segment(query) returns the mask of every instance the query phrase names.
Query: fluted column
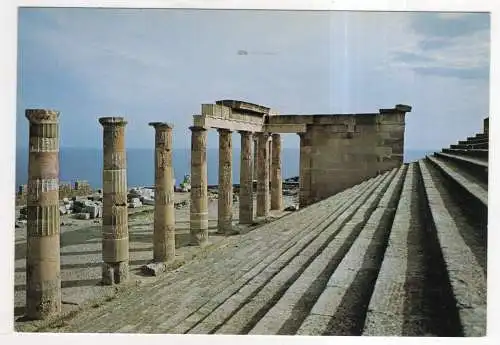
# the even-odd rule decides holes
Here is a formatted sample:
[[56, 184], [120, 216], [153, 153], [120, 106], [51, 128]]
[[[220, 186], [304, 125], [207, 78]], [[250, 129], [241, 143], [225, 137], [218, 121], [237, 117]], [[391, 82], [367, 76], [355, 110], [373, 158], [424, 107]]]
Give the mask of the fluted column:
[[127, 198], [127, 182], [125, 136], [125, 127], [127, 123], [122, 117], [103, 117], [98, 120], [103, 127], [103, 210], [102, 233], [102, 256], [103, 260], [102, 273], [102, 281], [104, 285], [109, 285], [121, 283], [128, 279], [129, 263], [128, 211]]
[[310, 202], [311, 174], [310, 168], [311, 158], [311, 151], [310, 140], [307, 133], [297, 133], [300, 137], [300, 152], [299, 175], [299, 206], [303, 207], [307, 206]]
[[269, 170], [268, 145], [268, 141], [269, 133], [258, 133], [258, 145], [257, 149], [258, 153], [257, 168], [258, 172], [257, 183], [257, 202], [256, 217], [267, 217], [269, 213], [270, 202], [269, 201]]
[[[258, 152], [257, 148], [258, 146], [258, 142], [257, 137], [258, 139], [258, 133], [254, 133], [252, 137], [253, 137], [253, 180], [257, 180], [258, 178], [258, 168], [257, 164], [258, 158]], [[256, 192], [256, 188], [254, 191], [253, 186], [253, 181], [252, 184], [252, 192]]]
[[280, 210], [283, 208], [282, 193], [282, 186], [281, 163], [281, 138], [280, 134], [274, 133], [272, 136], [272, 147], [271, 154], [272, 158], [271, 173], [271, 210]]
[[202, 127], [193, 126], [189, 128], [192, 132], [191, 143], [191, 190], [190, 195], [191, 199], [190, 214], [190, 244], [194, 245], [205, 246], [208, 242], [208, 202], [207, 179], [207, 165], [206, 156], [207, 130]]
[[172, 161], [172, 125], [167, 123], [157, 122], [153, 122], [148, 125], [155, 127], [155, 196], [154, 219], [153, 246], [153, 258], [155, 262], [166, 262], [175, 259], [175, 220], [174, 197], [174, 184], [173, 180], [174, 176]]
[[253, 141], [251, 132], [245, 131], [240, 131], [241, 139], [240, 175], [239, 207], [239, 224], [253, 224], [253, 169], [252, 150], [252, 145]]
[[218, 129], [219, 137], [219, 170], [218, 193], [218, 228], [217, 232], [220, 233], [228, 234], [232, 232], [232, 221], [233, 195], [232, 172], [232, 131], [225, 129]]
[[26, 269], [26, 313], [28, 318], [35, 319], [42, 319], [61, 311], [60, 245], [59, 187], [59, 137], [58, 120], [59, 112], [50, 110], [36, 109], [27, 109], [26, 116], [29, 121], [29, 153], [27, 209], [27, 246]]

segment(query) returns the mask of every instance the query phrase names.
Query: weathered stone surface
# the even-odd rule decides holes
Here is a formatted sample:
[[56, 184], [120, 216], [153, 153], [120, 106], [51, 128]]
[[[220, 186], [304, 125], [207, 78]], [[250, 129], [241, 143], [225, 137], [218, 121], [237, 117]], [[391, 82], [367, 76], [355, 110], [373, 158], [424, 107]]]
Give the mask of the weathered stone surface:
[[232, 221], [233, 195], [232, 172], [232, 132], [224, 129], [219, 129], [219, 161], [218, 208], [218, 228], [217, 232], [223, 234], [228, 234], [232, 232]]
[[272, 136], [271, 164], [271, 210], [281, 210], [283, 207], [282, 176], [281, 173], [281, 136], [275, 132]]
[[208, 207], [207, 174], [206, 148], [207, 138], [207, 131], [205, 128], [192, 126], [190, 128], [192, 132], [191, 149], [191, 190], [190, 194], [191, 198], [190, 209], [190, 244], [202, 246], [206, 245], [208, 241]]
[[174, 175], [172, 157], [172, 140], [172, 124], [157, 122], [153, 122], [149, 124], [155, 128], [155, 193], [154, 206], [155, 204], [154, 217], [153, 246], [153, 258], [154, 262], [159, 263], [170, 261], [175, 258], [175, 232]]
[[103, 230], [102, 253], [103, 258], [102, 275], [102, 280], [103, 284], [108, 285], [115, 283], [120, 283], [126, 281], [128, 276], [128, 262], [129, 258], [128, 247], [128, 232], [127, 187], [125, 133], [125, 127], [127, 123], [122, 117], [100, 117], [99, 122], [103, 127], [103, 198], [102, 215], [103, 219], [102, 224]]
[[26, 317], [34, 319], [44, 319], [61, 312], [60, 249], [60, 212], [64, 212], [59, 206], [58, 181], [59, 163], [58, 156], [59, 146], [58, 111], [39, 109], [26, 109], [26, 116], [29, 121], [30, 131], [29, 139], [30, 143], [27, 200], [27, 229], [26, 286]]
[[258, 152], [257, 163], [257, 202], [256, 217], [267, 217], [269, 213], [270, 204], [269, 197], [269, 148], [268, 143], [269, 133], [259, 133], [258, 135], [257, 154]]
[[244, 132], [240, 132], [241, 138], [240, 176], [239, 205], [239, 220], [240, 224], [252, 224], [253, 220], [253, 167], [252, 146], [253, 142], [252, 137], [252, 133], [243, 131]]

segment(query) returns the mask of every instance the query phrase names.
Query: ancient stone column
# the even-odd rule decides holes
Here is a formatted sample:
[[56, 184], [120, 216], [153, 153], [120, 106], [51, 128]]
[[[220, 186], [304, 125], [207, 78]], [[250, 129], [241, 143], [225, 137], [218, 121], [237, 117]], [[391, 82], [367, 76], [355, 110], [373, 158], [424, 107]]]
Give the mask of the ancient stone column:
[[303, 207], [307, 206], [310, 202], [310, 191], [311, 173], [310, 169], [311, 157], [310, 158], [311, 151], [310, 140], [307, 133], [297, 133], [300, 137], [300, 151], [299, 174], [299, 206]]
[[239, 205], [239, 224], [249, 224], [253, 223], [253, 176], [252, 143], [253, 141], [251, 132], [244, 131], [240, 131], [241, 137], [240, 178]]
[[257, 162], [257, 168], [258, 172], [257, 181], [257, 200], [256, 217], [267, 217], [269, 213], [270, 202], [269, 201], [269, 169], [268, 146], [268, 141], [269, 133], [259, 133], [258, 138], [258, 142], [257, 149], [258, 153]]
[[27, 212], [27, 246], [26, 269], [26, 316], [31, 319], [42, 319], [61, 311], [60, 245], [59, 187], [59, 139], [58, 120], [59, 112], [50, 110], [36, 109], [26, 109], [26, 116], [30, 122], [29, 135], [29, 150]]
[[232, 219], [233, 197], [232, 172], [232, 131], [225, 129], [218, 129], [219, 137], [219, 170], [218, 193], [218, 228], [217, 232], [220, 233], [228, 234], [232, 232]]
[[[272, 135], [273, 134], [269, 133], [268, 143], [267, 154], [269, 162], [269, 167], [268, 174], [269, 172], [268, 181], [271, 182], [271, 175], [272, 157]], [[268, 192], [269, 190], [269, 195], [268, 199], [269, 205], [269, 209], [271, 206], [271, 189], [269, 186]]]
[[274, 133], [272, 136], [272, 148], [271, 153], [272, 157], [271, 172], [271, 210], [280, 210], [283, 208], [282, 193], [282, 186], [281, 163], [281, 138], [280, 134]]
[[[257, 149], [258, 145], [258, 139], [257, 141], [258, 135], [258, 133], [254, 133], [253, 136], [253, 180], [257, 180], [258, 176], [257, 161], [258, 161], [257, 157], [258, 157]], [[256, 188], [255, 191], [252, 187], [252, 191], [255, 192], [256, 192]]]
[[155, 197], [154, 220], [153, 245], [153, 258], [155, 262], [166, 262], [175, 259], [175, 220], [174, 197], [174, 174], [172, 162], [172, 125], [167, 123], [157, 122], [153, 122], [148, 125], [155, 127]]
[[208, 242], [208, 202], [207, 179], [207, 165], [206, 156], [207, 130], [202, 127], [193, 126], [189, 128], [192, 132], [191, 149], [191, 190], [190, 195], [191, 199], [190, 214], [190, 244], [194, 245], [205, 246]]
[[127, 123], [122, 117], [103, 117], [98, 119], [103, 128], [103, 209], [102, 232], [102, 256], [103, 260], [102, 273], [102, 284], [107, 285], [117, 284], [128, 280], [129, 262], [128, 212], [127, 203], [127, 182], [125, 136], [125, 127]]

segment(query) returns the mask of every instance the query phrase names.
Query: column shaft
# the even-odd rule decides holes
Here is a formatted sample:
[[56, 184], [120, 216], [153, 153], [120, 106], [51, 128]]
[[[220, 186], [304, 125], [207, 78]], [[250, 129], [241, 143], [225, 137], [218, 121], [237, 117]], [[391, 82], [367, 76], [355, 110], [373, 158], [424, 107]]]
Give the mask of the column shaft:
[[[255, 133], [253, 136], [253, 181], [258, 179], [258, 168], [257, 164], [258, 158], [258, 151], [257, 146], [258, 148], [258, 143], [257, 136], [258, 138], [258, 133]], [[254, 191], [253, 182], [252, 185], [252, 191], [255, 192], [256, 192], [256, 187]]]
[[106, 117], [98, 119], [103, 127], [103, 204], [102, 243], [102, 256], [103, 260], [102, 273], [102, 283], [107, 285], [117, 284], [128, 280], [129, 260], [128, 212], [127, 197], [127, 176], [126, 165], [125, 128], [127, 123], [122, 117]]
[[272, 157], [271, 174], [271, 210], [280, 210], [283, 208], [282, 193], [282, 185], [281, 162], [281, 138], [280, 134], [272, 134], [272, 149], [271, 153]]
[[310, 140], [308, 137], [307, 133], [299, 133], [300, 139], [300, 152], [299, 175], [299, 206], [303, 207], [307, 206], [310, 202], [311, 177], [311, 170], [310, 172], [311, 164], [311, 151]]
[[233, 198], [232, 169], [232, 132], [226, 129], [219, 129], [219, 170], [218, 193], [218, 233], [222, 233], [229, 234], [232, 230], [232, 220]]
[[253, 223], [253, 171], [252, 148], [253, 141], [251, 132], [241, 131], [241, 140], [240, 175], [239, 207], [239, 222], [242, 224], [249, 224]]
[[257, 147], [258, 153], [257, 168], [258, 172], [257, 185], [257, 204], [256, 213], [257, 217], [267, 217], [269, 213], [270, 202], [269, 201], [269, 169], [268, 146], [268, 133], [258, 133], [258, 143]]
[[190, 244], [202, 246], [208, 243], [208, 202], [207, 179], [206, 145], [207, 141], [207, 131], [205, 128], [192, 126], [190, 128], [192, 132], [191, 149], [191, 190], [190, 195], [191, 199], [190, 212]]
[[59, 138], [58, 119], [59, 113], [55, 111], [38, 109], [27, 109], [26, 116], [30, 122], [29, 137], [29, 153], [27, 211], [27, 246], [26, 269], [26, 316], [31, 319], [42, 319], [61, 311], [60, 247], [59, 183]]
[[153, 244], [153, 258], [155, 262], [165, 262], [175, 259], [175, 219], [174, 196], [174, 174], [172, 162], [172, 125], [165, 123], [154, 122], [149, 124], [155, 128], [155, 198], [154, 221]]

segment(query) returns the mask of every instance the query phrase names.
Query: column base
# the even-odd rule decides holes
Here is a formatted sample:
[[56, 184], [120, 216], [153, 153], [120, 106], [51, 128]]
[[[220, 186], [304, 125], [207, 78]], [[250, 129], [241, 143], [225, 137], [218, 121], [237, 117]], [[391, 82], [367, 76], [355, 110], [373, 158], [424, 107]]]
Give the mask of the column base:
[[54, 282], [55, 286], [51, 289], [46, 290], [42, 291], [27, 291], [26, 318], [28, 320], [41, 320], [49, 318], [51, 316], [59, 314], [61, 311], [61, 289], [56, 286], [61, 283]]
[[108, 263], [104, 262], [102, 265], [102, 285], [110, 285], [119, 284], [124, 282], [128, 280], [129, 274], [129, 263], [124, 261], [125, 262], [112, 263]]

